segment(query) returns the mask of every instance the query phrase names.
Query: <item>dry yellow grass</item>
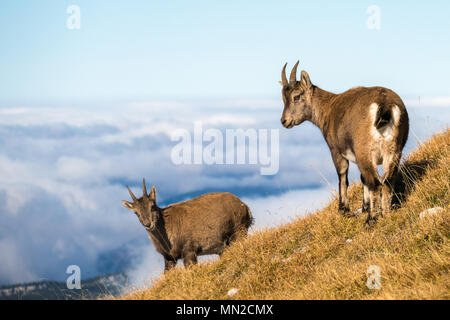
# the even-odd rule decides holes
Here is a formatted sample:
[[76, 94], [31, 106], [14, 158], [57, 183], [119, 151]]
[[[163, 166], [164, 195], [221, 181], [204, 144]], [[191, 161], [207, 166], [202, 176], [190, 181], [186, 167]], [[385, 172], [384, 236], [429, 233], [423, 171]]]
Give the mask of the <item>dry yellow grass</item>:
[[[337, 213], [337, 202], [333, 201], [324, 209], [276, 229], [257, 232], [231, 246], [218, 261], [198, 265], [188, 269], [176, 268], [155, 281], [150, 289], [133, 292], [121, 297], [125, 299], [450, 299], [449, 259], [450, 207], [449, 187], [450, 179], [450, 129], [443, 133], [436, 135], [402, 162], [401, 176], [397, 185], [400, 207], [378, 221], [377, 225], [370, 232], [363, 227], [365, 215], [355, 218], [345, 218]], [[366, 283], [368, 276], [366, 272], [370, 265], [377, 265], [381, 271], [381, 290], [368, 289]], [[349, 193], [352, 209], [357, 209], [361, 205], [362, 188], [360, 184], [351, 186]], [[418, 217], [421, 211], [437, 206], [444, 208], [442, 213], [423, 218]], [[238, 289], [238, 293], [229, 298], [226, 293], [232, 288]]]

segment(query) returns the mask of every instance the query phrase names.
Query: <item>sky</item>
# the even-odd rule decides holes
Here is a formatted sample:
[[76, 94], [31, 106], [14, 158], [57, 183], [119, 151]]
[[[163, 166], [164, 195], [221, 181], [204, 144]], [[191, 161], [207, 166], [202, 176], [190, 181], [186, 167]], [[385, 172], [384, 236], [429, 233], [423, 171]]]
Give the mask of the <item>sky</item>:
[[[0, 5], [0, 205], [0, 285], [48, 279], [64, 281], [66, 266], [73, 264], [81, 266], [82, 279], [127, 268], [137, 280], [159, 274], [163, 267], [162, 259], [154, 250], [137, 218], [121, 206], [121, 200], [130, 200], [125, 185], [139, 195], [142, 177], [158, 189], [158, 202], [161, 206], [211, 191], [232, 191], [249, 205], [255, 217], [253, 231], [273, 227], [309, 213], [324, 205], [335, 196], [337, 178], [330, 154], [318, 128], [308, 123], [290, 130], [282, 128], [279, 121], [282, 110], [279, 81], [282, 66], [287, 61], [291, 67], [299, 58], [301, 68], [308, 71], [313, 83], [329, 91], [340, 92], [357, 85], [381, 85], [395, 90], [404, 100], [411, 120], [410, 135], [404, 154], [408, 153], [433, 134], [446, 128], [450, 119], [450, 92], [447, 76], [450, 72], [449, 5], [446, 1], [427, 3], [347, 1], [343, 3], [332, 1], [188, 1], [49, 1], [3, 1]], [[198, 120], [208, 129], [258, 129], [279, 130], [279, 172], [271, 176], [260, 175], [260, 165], [176, 165], [170, 160], [174, 144], [170, 136], [180, 128], [192, 133]], [[81, 11], [81, 29], [67, 29], [67, 7], [77, 4]], [[367, 7], [376, 4], [381, 12], [380, 30], [367, 28]], [[356, 182], [360, 174], [352, 164], [349, 179]]]
[[[432, 3], [403, 1], [285, 1], [281, 4], [277, 1], [135, 1], [79, 0], [63, 1], [43, 0], [37, 1], [24, 0], [20, 1], [2, 1], [0, 15], [0, 36], [2, 49], [0, 53], [0, 106], [84, 104], [169, 99], [277, 98], [279, 94], [278, 82], [282, 65], [288, 61], [291, 66], [299, 59], [302, 67], [309, 72], [313, 83], [336, 93], [357, 85], [383, 85], [391, 88], [404, 97], [450, 95], [446, 77], [449, 73], [450, 42], [448, 38], [450, 26], [448, 1], [436, 1]], [[66, 27], [68, 6], [76, 4], [81, 10], [81, 29], [70, 30]], [[367, 29], [366, 23], [369, 17], [367, 8], [375, 3], [380, 9], [380, 30]]]

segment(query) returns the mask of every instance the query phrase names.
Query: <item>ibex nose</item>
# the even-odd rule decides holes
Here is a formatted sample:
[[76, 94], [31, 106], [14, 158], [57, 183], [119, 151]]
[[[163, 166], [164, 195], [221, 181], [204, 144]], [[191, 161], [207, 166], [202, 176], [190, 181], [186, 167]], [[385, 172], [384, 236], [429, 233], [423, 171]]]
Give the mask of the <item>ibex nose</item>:
[[291, 119], [288, 117], [282, 117], [280, 121], [281, 121], [282, 125], [285, 127], [289, 126], [290, 122], [291, 124]]
[[145, 228], [149, 230], [152, 230], [154, 228], [154, 224], [150, 223], [143, 226], [145, 227]]
[[282, 117], [280, 121], [281, 121], [282, 125], [286, 128], [289, 128], [292, 124], [293, 122], [292, 118], [288, 117]]

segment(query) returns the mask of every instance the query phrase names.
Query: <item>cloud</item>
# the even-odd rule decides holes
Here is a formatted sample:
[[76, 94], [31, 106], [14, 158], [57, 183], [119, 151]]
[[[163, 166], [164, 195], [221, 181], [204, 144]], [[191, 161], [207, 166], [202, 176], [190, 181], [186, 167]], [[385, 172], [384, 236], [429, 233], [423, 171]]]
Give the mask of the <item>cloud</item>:
[[433, 97], [427, 96], [423, 97], [418, 97], [405, 99], [405, 105], [408, 107], [412, 106], [415, 107], [443, 107], [450, 108], [450, 96], [435, 96]]
[[8, 279], [8, 283], [18, 283], [35, 281], [38, 277], [31, 270], [32, 266], [26, 264], [23, 257], [20, 253], [20, 251], [17, 247], [17, 243], [12, 239], [0, 239], [0, 251], [3, 257], [2, 262], [0, 265], [0, 279]]
[[250, 208], [255, 219], [255, 223], [252, 229], [256, 230], [275, 227], [281, 224], [284, 224], [313, 212], [316, 210], [325, 206], [333, 196], [333, 190], [326, 187], [318, 188], [300, 190], [293, 190], [276, 196], [272, 196], [253, 198], [241, 198]]

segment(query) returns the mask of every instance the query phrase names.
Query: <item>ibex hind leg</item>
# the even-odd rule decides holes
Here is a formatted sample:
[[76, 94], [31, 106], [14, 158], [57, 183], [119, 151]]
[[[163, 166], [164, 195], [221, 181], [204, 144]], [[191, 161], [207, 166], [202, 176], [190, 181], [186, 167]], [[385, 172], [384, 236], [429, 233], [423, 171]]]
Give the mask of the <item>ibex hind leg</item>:
[[368, 212], [370, 207], [370, 203], [369, 190], [367, 185], [365, 181], [363, 176], [361, 174], [360, 179], [361, 177], [361, 182], [363, 186], [363, 191], [362, 204], [361, 208], [360, 208], [354, 212], [354, 215], [357, 215], [366, 212]]
[[165, 265], [164, 272], [166, 272], [170, 270], [176, 266], [177, 262], [175, 259], [169, 258], [164, 258], [165, 262]]
[[397, 177], [399, 161], [401, 157], [401, 152], [400, 154], [396, 154], [390, 157], [385, 157], [383, 164], [383, 170], [384, 172], [382, 180], [382, 211], [384, 215], [388, 214], [391, 209], [392, 203], [392, 198], [394, 190], [395, 182]]
[[194, 252], [189, 252], [185, 254], [183, 258], [183, 263], [186, 268], [192, 265], [198, 264], [197, 263], [197, 254]]
[[361, 174], [367, 187], [369, 196], [369, 206], [368, 215], [365, 223], [366, 227], [370, 227], [374, 226], [379, 216], [382, 214], [381, 209], [381, 184], [378, 178], [378, 174], [375, 165], [370, 165], [368, 166], [364, 166], [360, 168]]
[[373, 187], [374, 188], [369, 187], [370, 208], [369, 209], [368, 216], [366, 220], [366, 227], [373, 227], [380, 216], [382, 216], [381, 205], [381, 198], [380, 191], [381, 187], [378, 181], [378, 184]]
[[242, 226], [242, 227], [237, 228], [237, 230], [231, 234], [228, 245], [240, 239], [245, 238], [248, 234], [248, 230], [246, 227]]

